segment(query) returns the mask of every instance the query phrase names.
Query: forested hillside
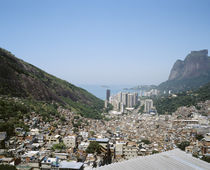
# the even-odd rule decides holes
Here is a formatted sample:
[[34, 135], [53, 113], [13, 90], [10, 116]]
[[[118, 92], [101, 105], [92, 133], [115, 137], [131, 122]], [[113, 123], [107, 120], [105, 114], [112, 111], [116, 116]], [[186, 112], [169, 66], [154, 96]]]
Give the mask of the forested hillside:
[[[57, 103], [62, 106], [80, 114], [85, 117], [96, 118], [101, 118], [100, 113], [103, 108], [103, 101], [99, 99], [85, 90], [74, 85], [49, 74], [36, 67], [17, 58], [12, 54], [6, 50], [0, 48], [0, 96], [16, 97], [31, 101], [40, 101], [48, 103]], [[4, 113], [0, 113], [1, 115]]]
[[178, 107], [185, 106], [193, 106], [191, 105], [197, 106], [197, 103], [203, 101], [210, 100], [210, 83], [209, 83], [204, 86], [198, 89], [199, 90], [183, 92], [176, 94], [176, 97], [171, 95], [166, 97], [156, 98], [154, 100], [154, 104], [156, 107], [157, 111], [159, 114], [163, 114], [167, 113], [170, 114], [176, 111]]

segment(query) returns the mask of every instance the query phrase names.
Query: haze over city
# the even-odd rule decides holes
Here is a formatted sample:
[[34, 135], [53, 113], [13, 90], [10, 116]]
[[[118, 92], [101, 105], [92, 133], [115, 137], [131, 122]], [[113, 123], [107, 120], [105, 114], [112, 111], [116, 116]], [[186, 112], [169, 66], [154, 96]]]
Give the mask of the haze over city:
[[40, 68], [49, 73], [75, 84], [119, 85], [158, 84], [168, 79], [170, 70], [177, 59], [183, 59], [190, 51], [195, 50], [208, 49], [210, 44], [210, 10], [209, 12], [210, 1], [184, 0], [169, 1], [165, 0], [158, 1], [154, 0], [145, 1], [125, 0], [117, 1], [107, 0], [99, 1], [95, 0], [83, 1], [26, 1], [28, 0], [15, 1], [1, 0], [1, 7], [0, 16], [1, 22], [0, 33], [1, 39], [0, 46], [11, 51], [18, 57]]

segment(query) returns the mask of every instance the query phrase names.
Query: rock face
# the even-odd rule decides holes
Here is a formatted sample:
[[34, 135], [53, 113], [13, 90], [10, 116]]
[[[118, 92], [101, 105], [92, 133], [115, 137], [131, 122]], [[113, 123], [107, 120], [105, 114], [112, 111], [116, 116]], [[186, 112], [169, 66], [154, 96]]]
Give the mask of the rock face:
[[173, 92], [177, 92], [189, 90], [198, 88], [209, 82], [210, 82], [210, 57], [208, 57], [208, 50], [203, 50], [199, 51], [193, 51], [189, 54], [186, 57], [184, 61], [180, 60], [177, 60], [174, 65], [170, 73], [169, 77], [167, 81], [160, 84], [159, 87], [160, 90], [172, 90]]
[[174, 65], [170, 73], [169, 79], [167, 80], [176, 80], [187, 79], [196, 77], [204, 75], [208, 75], [210, 72], [210, 57], [208, 57], [208, 50], [203, 50], [199, 51], [193, 51], [188, 55], [187, 56], [184, 61], [180, 60], [177, 60]]

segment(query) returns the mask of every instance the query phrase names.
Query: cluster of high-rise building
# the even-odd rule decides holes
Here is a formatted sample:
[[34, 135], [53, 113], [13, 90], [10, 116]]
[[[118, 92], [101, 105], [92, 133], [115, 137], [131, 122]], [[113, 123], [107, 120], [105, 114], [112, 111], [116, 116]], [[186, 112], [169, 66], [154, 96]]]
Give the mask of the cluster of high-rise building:
[[[124, 112], [124, 109], [127, 108], [131, 108], [135, 107], [138, 103], [138, 93], [136, 92], [132, 93], [128, 92], [120, 92], [115, 95], [111, 96], [110, 96], [108, 100], [107, 101], [113, 105], [113, 110], [117, 111]], [[107, 90], [107, 94], [110, 94], [110, 91]], [[107, 95], [106, 99], [108, 97]]]

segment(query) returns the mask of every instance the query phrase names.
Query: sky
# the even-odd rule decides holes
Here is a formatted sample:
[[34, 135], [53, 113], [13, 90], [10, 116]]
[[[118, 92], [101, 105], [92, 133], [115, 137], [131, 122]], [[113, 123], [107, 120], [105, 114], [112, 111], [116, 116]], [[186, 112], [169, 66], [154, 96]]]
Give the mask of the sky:
[[4, 48], [10, 51], [19, 58], [36, 66], [53, 75], [77, 85], [81, 84], [92, 85], [123, 85], [158, 84], [168, 79], [170, 70], [177, 59], [184, 59], [188, 53], [193, 50], [210, 49], [210, 0], [100, 0], [0, 0], [1, 7], [0, 14], [0, 47]]

